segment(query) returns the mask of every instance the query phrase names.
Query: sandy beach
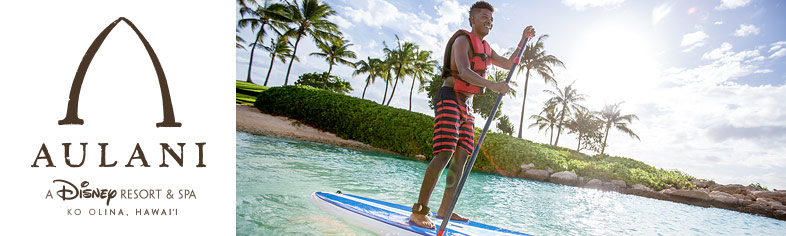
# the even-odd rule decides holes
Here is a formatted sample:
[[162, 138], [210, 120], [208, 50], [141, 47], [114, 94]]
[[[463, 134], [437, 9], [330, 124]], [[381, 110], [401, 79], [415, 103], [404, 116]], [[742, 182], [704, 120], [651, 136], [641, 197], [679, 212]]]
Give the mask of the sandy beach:
[[323, 131], [300, 122], [296, 120], [281, 116], [275, 116], [261, 112], [255, 107], [244, 105], [236, 105], [236, 130], [253, 134], [296, 139], [316, 142], [356, 149], [365, 150], [371, 150], [389, 153], [392, 152], [355, 141], [341, 138], [332, 133]]

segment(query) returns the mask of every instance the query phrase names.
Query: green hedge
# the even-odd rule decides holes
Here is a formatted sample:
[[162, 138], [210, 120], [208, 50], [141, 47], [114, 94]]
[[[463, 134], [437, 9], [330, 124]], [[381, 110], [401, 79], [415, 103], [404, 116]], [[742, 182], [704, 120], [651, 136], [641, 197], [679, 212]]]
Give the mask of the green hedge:
[[271, 88], [259, 94], [254, 105], [263, 112], [278, 115], [283, 115], [333, 133], [345, 139], [351, 139], [408, 156], [422, 154], [430, 158], [433, 118], [426, 115], [401, 109], [384, 106], [371, 101], [365, 100], [310, 87], [286, 86]]
[[[351, 139], [408, 156], [422, 154], [431, 159], [431, 142], [433, 130], [433, 117], [419, 113], [381, 105], [371, 101], [348, 96], [310, 87], [286, 86], [270, 88], [259, 93], [254, 105], [263, 112], [275, 115], [283, 115], [336, 134], [344, 139]], [[628, 185], [641, 184], [659, 190], [673, 186], [684, 189], [693, 188], [689, 181], [695, 178], [678, 171], [658, 169], [639, 161], [628, 158], [603, 155], [590, 156], [567, 148], [535, 143], [503, 134], [491, 132], [487, 135], [473, 169], [488, 172], [511, 174], [518, 173], [521, 163], [533, 163], [538, 170], [552, 168], [555, 172], [564, 171], [572, 171], [588, 181], [593, 178], [605, 181], [616, 179], [624, 180]], [[476, 128], [476, 138], [480, 136], [480, 129]]]

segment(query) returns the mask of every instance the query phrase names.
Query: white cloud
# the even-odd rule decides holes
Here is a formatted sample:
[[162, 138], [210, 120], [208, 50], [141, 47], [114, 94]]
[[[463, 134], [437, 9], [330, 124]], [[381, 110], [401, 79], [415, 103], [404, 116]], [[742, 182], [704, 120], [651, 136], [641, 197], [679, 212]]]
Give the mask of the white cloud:
[[562, 0], [562, 3], [567, 6], [571, 7], [578, 11], [583, 11], [590, 7], [600, 7], [613, 8], [617, 7], [622, 4], [625, 0]]
[[770, 69], [769, 69], [762, 69], [754, 71], [755, 74], [761, 74], [770, 73], [774, 71]]
[[749, 25], [741, 24], [739, 29], [736, 30], [734, 34], [735, 36], [744, 37], [752, 34], [755, 35], [759, 34], [760, 30], [759, 28], [758, 28], [754, 25]]
[[716, 25], [722, 25], [723, 23], [723, 21], [717, 21], [713, 23]]
[[734, 9], [740, 7], [742, 7], [750, 3], [750, 0], [721, 0], [721, 5], [717, 6], [715, 9], [719, 10]]
[[706, 39], [710, 37], [708, 35], [701, 30], [696, 32], [683, 35], [683, 38], [680, 44], [680, 46], [685, 47], [689, 47], [682, 51], [687, 52], [691, 51], [696, 48], [703, 46]]
[[672, 8], [671, 4], [665, 3], [655, 7], [652, 11], [652, 25], [655, 25], [667, 15], [671, 12]]
[[769, 56], [770, 59], [778, 58], [781, 57], [786, 56], [786, 48], [782, 48]]
[[336, 23], [339, 27], [340, 31], [341, 30], [351, 29], [354, 25], [346, 19], [345, 18], [338, 15], [331, 15], [333, 16], [329, 16], [328, 19], [329, 20]]
[[771, 44], [771, 48], [767, 51], [770, 52], [776, 51], [768, 57], [771, 59], [777, 58], [781, 57], [786, 56], [786, 41], [778, 41], [780, 42], [773, 43]]

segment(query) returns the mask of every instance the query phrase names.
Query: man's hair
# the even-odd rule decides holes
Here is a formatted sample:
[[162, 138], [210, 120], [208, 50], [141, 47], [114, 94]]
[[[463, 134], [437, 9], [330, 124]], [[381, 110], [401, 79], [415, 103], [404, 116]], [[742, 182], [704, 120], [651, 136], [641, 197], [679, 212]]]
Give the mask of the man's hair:
[[470, 16], [472, 16], [474, 12], [475, 9], [486, 9], [492, 12], [494, 12], [494, 9], [492, 5], [487, 2], [483, 1], [478, 1], [472, 5], [469, 12]]

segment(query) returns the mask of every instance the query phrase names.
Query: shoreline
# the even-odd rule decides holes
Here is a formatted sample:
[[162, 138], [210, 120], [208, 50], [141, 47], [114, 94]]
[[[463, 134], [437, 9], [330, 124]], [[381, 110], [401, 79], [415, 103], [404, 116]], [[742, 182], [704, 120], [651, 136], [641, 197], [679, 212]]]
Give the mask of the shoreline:
[[360, 142], [341, 138], [332, 133], [320, 130], [296, 120], [281, 116], [276, 116], [260, 112], [258, 109], [252, 106], [236, 104], [236, 131], [240, 131], [256, 135], [263, 135], [277, 137], [303, 140], [333, 145], [360, 150], [367, 150], [400, 155], [384, 149], [374, 147]]
[[[703, 207], [713, 207], [782, 220], [786, 220], [786, 191], [757, 191], [746, 186], [735, 184], [721, 185], [711, 181], [702, 182], [698, 181], [693, 183], [700, 188], [695, 190], [667, 189], [656, 191], [641, 185], [630, 186], [622, 180], [616, 180], [605, 182], [594, 179], [590, 180], [568, 171], [554, 173], [552, 170], [543, 170], [533, 169], [534, 165], [522, 163], [521, 169], [517, 172], [507, 173], [510, 171], [496, 172], [490, 172], [507, 177], [518, 178], [598, 190], [618, 192], [618, 193]], [[332, 133], [320, 130], [290, 118], [263, 113], [253, 106], [243, 105], [236, 105], [236, 130], [253, 134], [311, 141], [360, 150], [369, 150], [392, 154], [401, 155], [384, 149], [378, 148], [356, 141], [341, 138]], [[425, 157], [420, 156], [408, 157], [415, 160], [426, 161]]]

